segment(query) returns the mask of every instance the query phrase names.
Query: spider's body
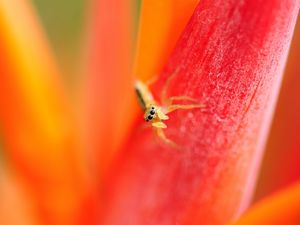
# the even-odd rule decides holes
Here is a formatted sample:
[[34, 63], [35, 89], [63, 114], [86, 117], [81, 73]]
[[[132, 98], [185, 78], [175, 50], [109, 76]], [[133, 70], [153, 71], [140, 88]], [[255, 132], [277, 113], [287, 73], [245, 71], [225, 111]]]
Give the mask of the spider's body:
[[144, 111], [144, 118], [146, 122], [151, 122], [153, 127], [162, 128], [166, 128], [167, 126], [161, 121], [166, 120], [169, 118], [163, 111], [163, 108], [159, 106], [157, 102], [154, 99], [152, 94], [148, 88], [144, 83], [140, 81], [136, 81], [135, 88], [140, 104]]
[[166, 95], [166, 88], [169, 82], [168, 78], [166, 85], [162, 91], [162, 97], [161, 101], [163, 105], [159, 105], [155, 100], [151, 92], [146, 84], [141, 81], [137, 80], [135, 83], [135, 89], [139, 102], [141, 106], [144, 111], [144, 118], [146, 122], [151, 122], [151, 124], [156, 130], [157, 135], [161, 138], [167, 143], [171, 144], [176, 145], [173, 141], [169, 140], [165, 135], [163, 131], [167, 126], [163, 121], [170, 119], [167, 114], [175, 110], [180, 109], [184, 109], [201, 108], [205, 106], [201, 104], [191, 104], [187, 105], [177, 104], [172, 104], [173, 101], [177, 100], [181, 100], [196, 101], [190, 97], [184, 96], [174, 96], [167, 99], [165, 95]]

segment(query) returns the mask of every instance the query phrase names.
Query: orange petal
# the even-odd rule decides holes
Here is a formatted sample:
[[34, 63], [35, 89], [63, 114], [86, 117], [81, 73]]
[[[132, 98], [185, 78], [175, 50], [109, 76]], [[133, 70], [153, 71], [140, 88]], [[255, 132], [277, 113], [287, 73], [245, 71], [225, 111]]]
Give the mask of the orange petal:
[[146, 80], [158, 74], [165, 64], [179, 37], [192, 14], [199, 0], [188, 0], [184, 1], [180, 0], [165, 0], [161, 1], [145, 0], [142, 4], [140, 22], [140, 26], [136, 58], [134, 75], [142, 79]]
[[300, 182], [272, 196], [266, 198], [255, 205], [247, 212], [235, 223], [232, 225], [299, 225], [300, 223]]
[[25, 182], [35, 198], [39, 210], [45, 223], [66, 224], [72, 219], [82, 193], [82, 159], [79, 159], [79, 150], [77, 144], [73, 117], [59, 80], [59, 74], [41, 29], [28, 2], [23, 0], [2, 0], [0, 10], [0, 71], [1, 75], [0, 90], [0, 119], [5, 150], [9, 160]]

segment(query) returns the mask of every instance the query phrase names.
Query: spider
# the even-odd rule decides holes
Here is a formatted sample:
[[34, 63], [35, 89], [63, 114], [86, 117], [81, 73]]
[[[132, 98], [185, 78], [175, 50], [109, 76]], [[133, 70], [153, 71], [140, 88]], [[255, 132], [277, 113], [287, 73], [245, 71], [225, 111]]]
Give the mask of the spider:
[[196, 102], [196, 100], [190, 97], [186, 96], [173, 96], [166, 99], [166, 90], [169, 84], [170, 80], [175, 75], [173, 74], [168, 78], [164, 87], [162, 90], [162, 95], [161, 99], [162, 105], [159, 105], [157, 101], [154, 98], [151, 92], [148, 87], [148, 84], [143, 82], [139, 80], [136, 80], [135, 85], [135, 89], [139, 102], [141, 106], [144, 111], [144, 120], [147, 122], [151, 122], [152, 127], [155, 128], [157, 136], [159, 137], [168, 144], [175, 146], [177, 146], [173, 141], [167, 138], [165, 134], [163, 129], [167, 129], [167, 125], [163, 122], [169, 119], [169, 116], [167, 114], [176, 110], [181, 109], [185, 110], [189, 109], [198, 108], [202, 108], [206, 106], [202, 104], [186, 104], [188, 105], [180, 104], [173, 104], [173, 101], [180, 100], [186, 100]]

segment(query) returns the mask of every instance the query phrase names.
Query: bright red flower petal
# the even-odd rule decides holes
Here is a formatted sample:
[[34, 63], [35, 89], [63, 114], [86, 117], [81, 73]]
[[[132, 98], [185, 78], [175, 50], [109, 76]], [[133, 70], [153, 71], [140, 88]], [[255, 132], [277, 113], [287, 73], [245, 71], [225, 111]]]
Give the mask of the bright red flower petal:
[[265, 155], [260, 174], [260, 178], [257, 187], [256, 199], [259, 199], [300, 179], [300, 165], [299, 161], [300, 157], [300, 142], [299, 138], [300, 130], [300, 97], [299, 93], [300, 79], [300, 67], [299, 63], [300, 55], [300, 19], [298, 16], [298, 21], [296, 27], [287, 64], [285, 71], [283, 83], [280, 94], [277, 107], [272, 126], [267, 146]]

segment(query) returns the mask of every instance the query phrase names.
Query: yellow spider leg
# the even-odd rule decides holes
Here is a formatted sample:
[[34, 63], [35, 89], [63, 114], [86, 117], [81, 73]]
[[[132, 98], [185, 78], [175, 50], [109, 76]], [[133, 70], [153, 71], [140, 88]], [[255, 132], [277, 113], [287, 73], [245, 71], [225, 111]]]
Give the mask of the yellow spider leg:
[[202, 104], [192, 104], [188, 105], [174, 104], [175, 105], [171, 105], [167, 107], [166, 106], [166, 111], [165, 113], [167, 114], [171, 112], [179, 109], [184, 109], [182, 110], [188, 109], [199, 108], [203, 108], [206, 106]]
[[145, 82], [145, 83], [147, 86], [151, 86], [153, 84], [158, 80], [158, 76], [156, 75], [152, 77]]
[[152, 125], [153, 127], [160, 128], [167, 128], [166, 124], [162, 122], [153, 122]]
[[168, 105], [171, 105], [173, 101], [181, 100], [185, 100], [193, 102], [197, 102], [199, 101], [191, 97], [187, 96], [171, 96], [173, 97], [169, 97], [168, 100]]
[[157, 128], [156, 131], [158, 137], [162, 139], [165, 143], [177, 148], [178, 146], [176, 143], [166, 137], [164, 132], [163, 129], [159, 128]]
[[197, 100], [191, 97], [187, 96], [173, 96], [169, 98], [169, 99], [173, 101], [174, 100], [186, 100], [193, 101], [197, 101]]
[[165, 105], [167, 105], [168, 101], [167, 94], [167, 90], [169, 86], [171, 80], [178, 74], [179, 70], [178, 66], [175, 70], [167, 79], [164, 86], [163, 86], [161, 94], [161, 102]]

